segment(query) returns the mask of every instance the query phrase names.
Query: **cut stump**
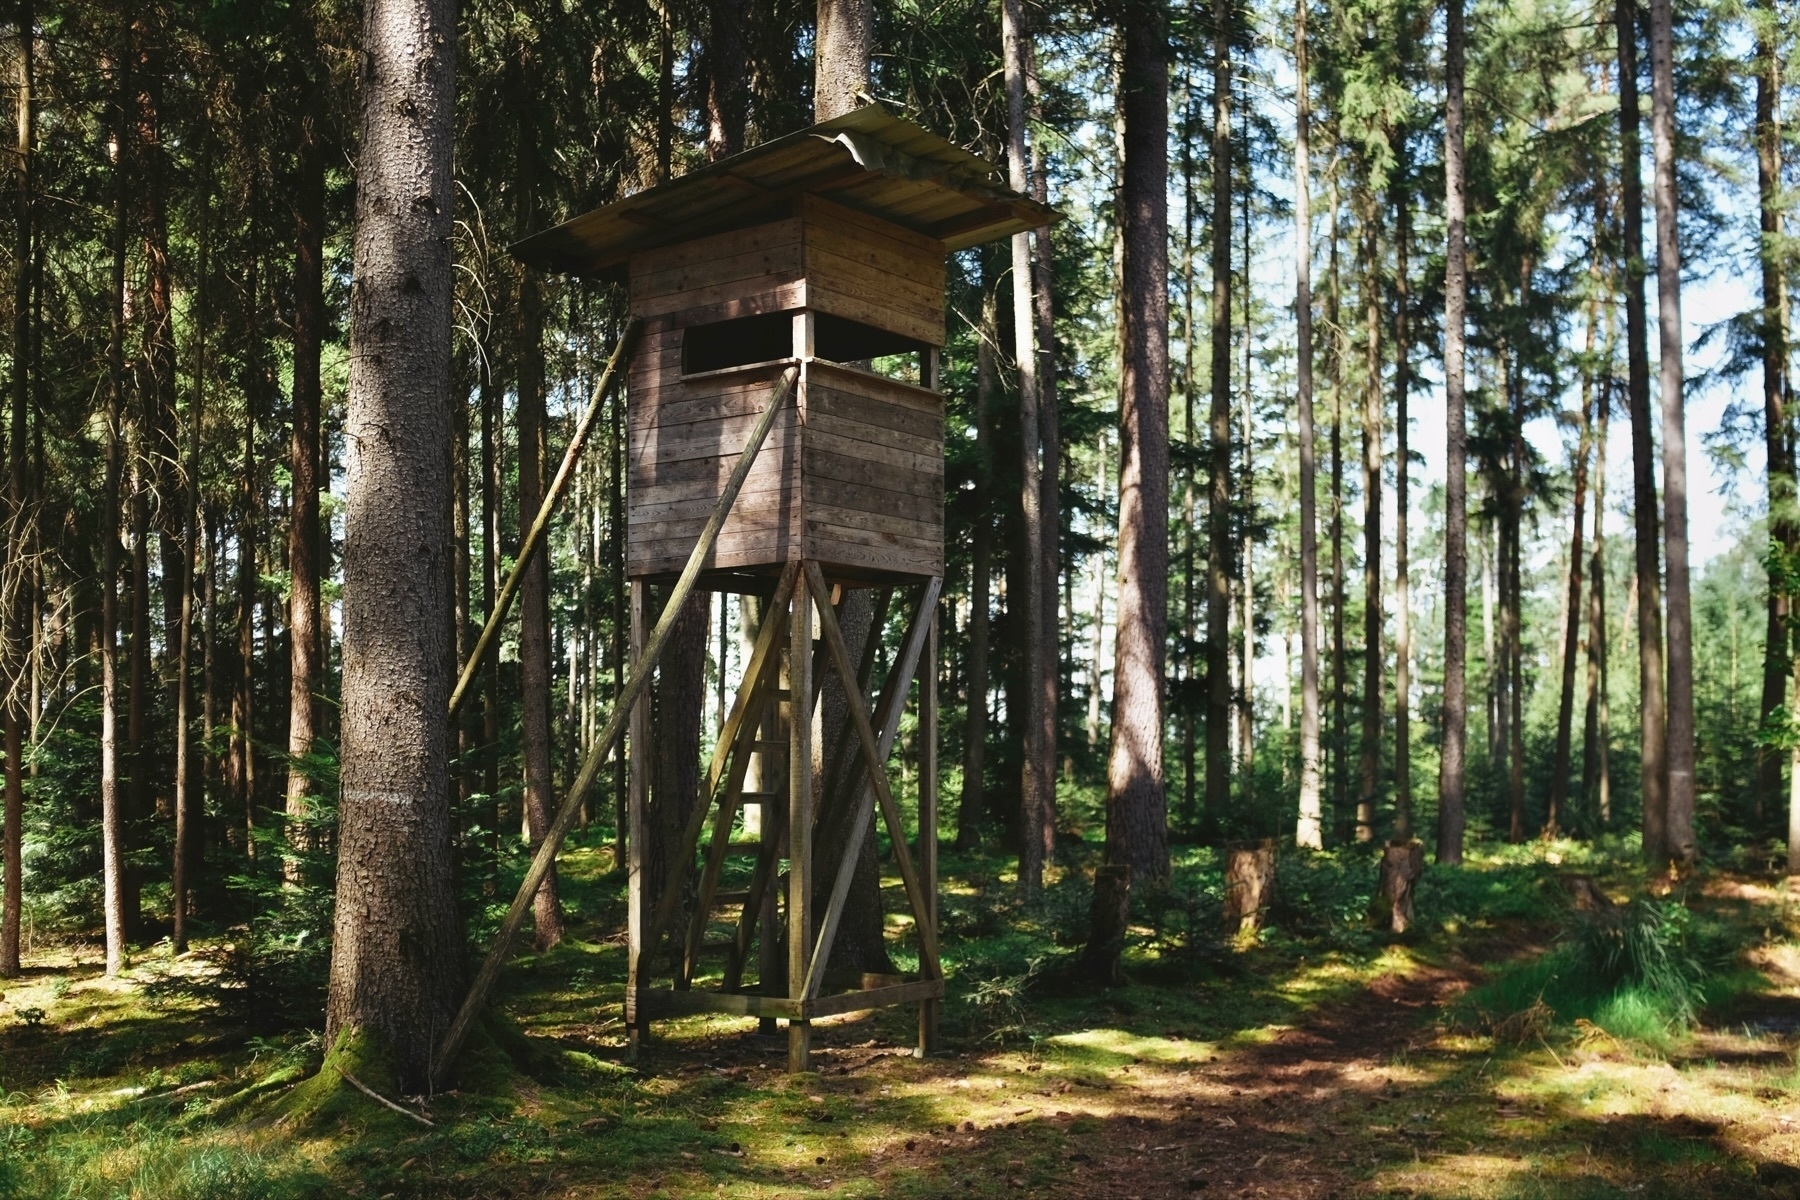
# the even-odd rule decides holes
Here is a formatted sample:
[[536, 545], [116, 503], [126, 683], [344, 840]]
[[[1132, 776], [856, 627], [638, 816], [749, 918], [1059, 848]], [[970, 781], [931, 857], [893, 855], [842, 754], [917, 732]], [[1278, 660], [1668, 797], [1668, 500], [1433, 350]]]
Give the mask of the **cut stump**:
[[1275, 848], [1273, 838], [1229, 845], [1225, 878], [1224, 921], [1227, 934], [1252, 934], [1262, 927], [1274, 900], [1275, 888]]
[[1372, 907], [1372, 916], [1376, 924], [1385, 924], [1396, 934], [1405, 933], [1414, 919], [1414, 895], [1416, 883], [1423, 875], [1425, 863], [1422, 841], [1410, 840], [1390, 842], [1384, 849], [1376, 895]]

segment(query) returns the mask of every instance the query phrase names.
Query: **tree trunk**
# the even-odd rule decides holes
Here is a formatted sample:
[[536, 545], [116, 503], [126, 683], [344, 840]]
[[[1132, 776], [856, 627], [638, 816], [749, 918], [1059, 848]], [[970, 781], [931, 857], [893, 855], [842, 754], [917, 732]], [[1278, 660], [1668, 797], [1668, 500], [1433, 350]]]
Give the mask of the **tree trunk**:
[[1413, 808], [1411, 784], [1410, 701], [1412, 643], [1410, 601], [1410, 574], [1408, 533], [1410, 466], [1409, 444], [1411, 369], [1409, 258], [1411, 231], [1410, 193], [1405, 184], [1407, 173], [1398, 173], [1404, 185], [1396, 189], [1395, 353], [1396, 455], [1395, 576], [1395, 744], [1394, 767], [1395, 807], [1394, 839], [1410, 843], [1413, 835]]
[[977, 378], [975, 412], [977, 469], [973, 497], [974, 515], [971, 542], [970, 611], [964, 733], [964, 769], [958, 812], [957, 849], [967, 851], [979, 845], [981, 816], [985, 801], [984, 780], [988, 713], [991, 556], [992, 533], [988, 497], [992, 453], [989, 411], [997, 385], [997, 371], [993, 347], [998, 337], [997, 300], [992, 257], [984, 254], [981, 326], [977, 349]]
[[391, 1048], [401, 1094], [428, 1088], [436, 1040], [455, 1014], [461, 949], [452, 876], [447, 706], [450, 685], [449, 520], [452, 174], [455, 8], [451, 0], [369, 0], [364, 9], [362, 117], [356, 209], [351, 369], [346, 436], [348, 452], [340, 838], [334, 940], [324, 1040], [332, 1047], [353, 1030], [372, 1034]]
[[1465, 317], [1467, 298], [1466, 207], [1464, 149], [1464, 0], [1447, 0], [1445, 155], [1445, 212], [1447, 231], [1445, 282], [1444, 349], [1446, 439], [1443, 727], [1441, 737], [1436, 861], [1453, 866], [1462, 862], [1466, 807], [1467, 504], [1466, 481]]
[[[695, 590], [686, 599], [658, 664], [652, 703], [652, 735], [655, 751], [648, 821], [650, 837], [645, 895], [658, 904], [673, 873], [684, 831], [695, 804], [700, 802], [700, 724], [706, 696], [704, 669], [710, 621], [708, 592]], [[671, 939], [670, 949], [676, 956], [682, 953], [679, 939]], [[691, 896], [694, 875], [690, 871], [688, 881]]]
[[1348, 739], [1346, 713], [1347, 688], [1346, 617], [1346, 579], [1343, 554], [1343, 453], [1342, 368], [1343, 348], [1340, 312], [1338, 189], [1334, 171], [1330, 180], [1330, 249], [1327, 297], [1327, 326], [1331, 333], [1330, 373], [1332, 416], [1330, 446], [1331, 460], [1331, 547], [1333, 644], [1332, 649], [1332, 786], [1334, 823], [1343, 831], [1347, 806], [1348, 771], [1347, 760]]
[[873, 19], [872, 0], [818, 0], [816, 18], [814, 106], [814, 121], [823, 122], [852, 111], [863, 104], [871, 90], [870, 67], [873, 49]]
[[1323, 849], [1323, 825], [1320, 755], [1318, 556], [1312, 333], [1310, 181], [1310, 125], [1306, 17], [1309, 0], [1298, 0], [1295, 6], [1296, 133], [1295, 160], [1297, 406], [1300, 488], [1301, 606], [1301, 767], [1296, 844], [1302, 848]]
[[27, 564], [34, 556], [26, 464], [27, 417], [31, 395], [28, 346], [32, 343], [34, 176], [35, 17], [32, 0], [23, 0], [19, 7], [19, 39], [17, 115], [18, 190], [16, 199], [13, 368], [7, 452], [8, 471], [5, 554], [6, 591], [0, 594], [0, 658], [6, 669], [0, 672], [0, 711], [4, 741], [4, 811], [0, 826], [0, 870], [4, 891], [0, 906], [0, 978], [15, 978], [20, 972], [20, 932], [22, 912], [22, 836], [25, 727], [36, 711], [24, 708], [25, 677], [34, 662], [33, 621], [26, 610], [35, 608]]
[[1698, 857], [1693, 827], [1695, 796], [1695, 726], [1688, 535], [1687, 482], [1680, 279], [1681, 254], [1677, 221], [1673, 24], [1671, 0], [1651, 0], [1652, 116], [1659, 308], [1660, 382], [1667, 621], [1667, 819], [1665, 831], [1667, 855], [1686, 866]]
[[[484, 354], [478, 396], [481, 413], [480, 463], [483, 519], [483, 593], [484, 619], [492, 616], [498, 606], [501, 577], [502, 482], [504, 470], [503, 394], [494, 372], [493, 356]], [[499, 793], [500, 739], [503, 699], [500, 693], [500, 655], [489, 653], [484, 664], [485, 680], [482, 689], [482, 781], [488, 812], [488, 834], [497, 872], [501, 818]]]
[[[1053, 293], [1053, 234], [1048, 228], [1033, 232], [1032, 278], [1038, 361], [1038, 429], [1041, 460], [1039, 494], [1042, 606], [1041, 630], [1045, 649], [1045, 665], [1039, 680], [1043, 775], [1042, 793], [1044, 861], [1048, 862], [1054, 855], [1056, 786], [1054, 767], [1058, 753], [1059, 699], [1062, 689], [1063, 645], [1057, 589], [1062, 580], [1060, 483], [1062, 451], [1059, 414], [1057, 404]], [[1043, 138], [1031, 139], [1033, 198], [1048, 205], [1047, 164]], [[1034, 121], [1042, 117], [1036, 55], [1030, 43], [1026, 44], [1027, 88]]]
[[1642, 230], [1643, 226], [1636, 0], [1617, 0], [1615, 12], [1620, 80], [1621, 199], [1623, 208], [1628, 384], [1627, 398], [1632, 430], [1638, 634], [1639, 649], [1642, 828], [1644, 857], [1652, 864], [1666, 858], [1668, 805], [1659, 519], [1657, 511], [1653, 431], [1650, 408]]
[[707, 100], [706, 105], [707, 131], [706, 148], [708, 161], [715, 161], [743, 151], [747, 116], [748, 86], [744, 23], [748, 14], [742, 5], [723, 0], [708, 0], [709, 37], [706, 46]]
[[[1605, 583], [1604, 524], [1608, 419], [1612, 401], [1609, 372], [1598, 391], [1593, 534], [1588, 608], [1587, 669], [1587, 694], [1584, 724], [1583, 789], [1584, 804], [1598, 817], [1600, 829], [1609, 828], [1611, 823], [1608, 703], [1606, 697], [1608, 638]], [[1610, 335], [1605, 360], [1610, 370], [1612, 360]]]
[[1274, 900], [1276, 851], [1273, 839], [1266, 838], [1255, 842], [1233, 845], [1228, 848], [1224, 890], [1224, 928], [1228, 936], [1253, 933], [1264, 925]]
[[111, 304], [108, 356], [109, 380], [103, 493], [98, 520], [102, 546], [99, 645], [101, 668], [101, 741], [102, 901], [107, 976], [115, 976], [124, 967], [127, 930], [125, 916], [125, 835], [118, 746], [118, 604], [119, 544], [124, 450], [122, 425], [125, 408], [124, 326], [126, 318], [126, 251], [129, 168], [125, 150], [131, 55], [128, 50], [117, 59], [118, 91], [115, 105]]
[[[1760, 252], [1762, 304], [1762, 373], [1771, 551], [1780, 550], [1793, 570], [1795, 553], [1800, 552], [1800, 510], [1797, 506], [1792, 417], [1787, 407], [1788, 385], [1789, 302], [1783, 249], [1782, 142], [1780, 95], [1779, 15], [1774, 0], [1762, 0], [1758, 12], [1756, 126], [1761, 243]], [[1772, 580], [1768, 590], [1761, 720], [1765, 725], [1783, 704], [1790, 668], [1789, 622], [1793, 599], [1789, 589]], [[1773, 810], [1781, 804], [1782, 756], [1770, 747], [1758, 751], [1758, 788], [1761, 805]]]
[[1384, 662], [1381, 590], [1381, 520], [1383, 400], [1381, 386], [1381, 290], [1379, 284], [1379, 231], [1376, 224], [1376, 198], [1369, 193], [1364, 220], [1366, 373], [1362, 427], [1364, 506], [1364, 670], [1361, 743], [1355, 837], [1360, 842], [1374, 840], [1375, 805], [1379, 783], [1382, 714], [1381, 689]]
[[[305, 850], [313, 844], [306, 824], [314, 785], [299, 763], [312, 753], [315, 734], [314, 693], [320, 689], [318, 656], [320, 603], [320, 361], [326, 315], [323, 287], [323, 246], [325, 227], [324, 81], [315, 80], [298, 123], [294, 207], [296, 248], [294, 281], [293, 376], [288, 464], [292, 490], [287, 545], [290, 584], [288, 604], [289, 672], [288, 768], [285, 803], [290, 850]], [[290, 884], [301, 882], [299, 859], [291, 857], [284, 862], [284, 876]]]
[[1376, 925], [1385, 925], [1393, 934], [1404, 934], [1412, 924], [1415, 912], [1415, 885], [1424, 872], [1423, 845], [1419, 841], [1395, 839], [1384, 847], [1373, 910]]
[[[175, 829], [171, 889], [172, 946], [177, 954], [186, 952], [190, 873], [196, 861], [197, 837], [203, 815], [203, 787], [196, 786], [194, 758], [189, 728], [192, 716], [192, 652], [198, 567], [203, 550], [199, 480], [201, 469], [202, 426], [204, 414], [210, 291], [206, 286], [211, 250], [211, 184], [203, 194], [199, 231], [199, 265], [195, 301], [196, 347], [188, 418], [187, 469], [190, 484], [185, 493], [181, 598], [176, 669], [176, 758], [174, 788]], [[210, 139], [202, 150], [202, 179], [211, 179], [204, 168], [212, 163]]]
[[[1547, 838], [1559, 837], [1569, 780], [1576, 665], [1580, 643], [1584, 521], [1591, 431], [1589, 401], [1592, 390], [1591, 381], [1584, 376], [1578, 447], [1574, 472], [1573, 509], [1557, 727], [1544, 833]], [[1591, 312], [1588, 333], [1588, 355], [1592, 352], [1597, 315], [1597, 300]]]
[[[1030, 232], [1020, 232], [1011, 238], [1014, 353], [1019, 383], [1019, 427], [1021, 475], [1020, 510], [1023, 539], [1024, 591], [1022, 636], [1024, 688], [1021, 790], [1021, 847], [1019, 881], [1022, 891], [1031, 896], [1041, 886], [1044, 867], [1054, 853], [1055, 824], [1054, 703], [1054, 650], [1048, 637], [1043, 580], [1045, 535], [1042, 513], [1038, 371], [1039, 367]], [[1027, 159], [1025, 90], [1030, 36], [1023, 23], [1022, 0], [1003, 0], [1002, 13], [1009, 183], [1015, 193], [1031, 193]]]
[[[1121, 312], [1123, 338], [1118, 592], [1112, 734], [1109, 752], [1105, 864], [1127, 870], [1118, 886], [1128, 890], [1131, 879], [1153, 884], [1168, 878], [1162, 691], [1166, 630], [1168, 490], [1167, 235], [1167, 104], [1166, 9], [1160, 0], [1138, 0], [1123, 15], [1121, 84], [1124, 137], [1120, 215], [1123, 246]], [[1096, 887], [1092, 946], [1112, 935], [1106, 891]]]
[[[535, 854], [550, 826], [557, 803], [552, 784], [551, 667], [549, 596], [549, 549], [546, 545], [527, 562], [519, 592], [521, 715], [521, 745], [525, 780], [524, 809], [531, 850]], [[532, 267], [520, 267], [515, 365], [519, 452], [518, 481], [519, 542], [522, 547], [544, 496], [547, 450], [543, 345], [543, 310], [538, 275]], [[548, 949], [561, 941], [566, 930], [554, 867], [533, 896], [533, 917], [537, 949]], [[535, 151], [522, 117], [518, 150], [520, 228], [533, 228], [537, 225]], [[704, 670], [706, 638], [703, 630], [695, 641], [699, 669]], [[693, 737], [697, 759], [699, 712], [695, 709]], [[521, 100], [521, 114], [530, 107]], [[696, 597], [704, 608], [705, 594]]]
[[1211, 7], [1212, 39], [1212, 111], [1211, 156], [1212, 174], [1211, 333], [1209, 439], [1206, 762], [1204, 810], [1209, 824], [1223, 821], [1229, 801], [1232, 764], [1229, 751], [1231, 708], [1229, 624], [1231, 569], [1231, 362], [1230, 349], [1232, 168], [1231, 164], [1229, 31], [1231, 7], [1227, 0], [1213, 0]]

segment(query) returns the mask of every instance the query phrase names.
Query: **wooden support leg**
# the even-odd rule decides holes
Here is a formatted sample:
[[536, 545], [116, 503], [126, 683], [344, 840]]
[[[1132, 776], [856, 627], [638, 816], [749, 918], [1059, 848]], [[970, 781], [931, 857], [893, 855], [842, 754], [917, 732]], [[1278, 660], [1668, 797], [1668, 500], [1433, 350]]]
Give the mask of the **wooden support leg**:
[[[936, 935], [938, 912], [938, 755], [937, 730], [938, 616], [933, 607], [919, 679], [920, 775], [918, 802], [919, 836], [918, 858], [919, 869], [927, 900], [927, 916]], [[939, 1044], [938, 1028], [941, 1000], [933, 998], [921, 1001], [917, 1055], [922, 1058], [937, 1051]]]
[[[813, 588], [805, 575], [795, 581], [790, 612], [789, 661], [790, 716], [789, 727], [789, 812], [787, 826], [789, 849], [788, 928], [788, 995], [796, 1001], [804, 999], [811, 946], [810, 906], [812, 842], [812, 737]], [[801, 1016], [789, 1020], [788, 1071], [798, 1073], [810, 1070], [810, 1022]]]
[[[648, 1019], [643, 1007], [640, 992], [646, 981], [639, 976], [646, 963], [645, 945], [647, 920], [646, 857], [647, 791], [653, 757], [649, 742], [649, 704], [647, 697], [639, 699], [630, 713], [627, 750], [628, 870], [628, 977], [626, 993], [627, 1058], [636, 1061], [648, 1030]], [[630, 587], [629, 651], [632, 663], [641, 659], [645, 634], [648, 584], [638, 582]]]

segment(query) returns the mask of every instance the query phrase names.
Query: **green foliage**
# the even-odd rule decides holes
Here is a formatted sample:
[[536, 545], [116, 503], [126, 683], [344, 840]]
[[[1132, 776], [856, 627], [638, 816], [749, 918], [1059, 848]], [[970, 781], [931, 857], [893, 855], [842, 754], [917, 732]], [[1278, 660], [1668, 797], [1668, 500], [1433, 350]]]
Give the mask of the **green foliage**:
[[1627, 991], [1644, 998], [1656, 997], [1674, 1027], [1685, 1028], [1694, 1021], [1702, 994], [1704, 972], [1691, 947], [1692, 914], [1683, 904], [1639, 898], [1620, 909], [1577, 914], [1570, 941], [1570, 967], [1615, 993]]

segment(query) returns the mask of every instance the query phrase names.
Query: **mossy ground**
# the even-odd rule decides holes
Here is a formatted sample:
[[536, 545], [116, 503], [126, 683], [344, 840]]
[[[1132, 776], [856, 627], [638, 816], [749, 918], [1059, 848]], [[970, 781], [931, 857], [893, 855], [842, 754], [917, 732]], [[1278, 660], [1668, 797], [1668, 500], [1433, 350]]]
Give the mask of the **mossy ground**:
[[[618, 885], [605, 849], [574, 849], [563, 872], [575, 924], [565, 946], [517, 959], [455, 1091], [426, 1102], [431, 1128], [385, 1109], [323, 1072], [317, 1035], [256, 1039], [149, 981], [168, 972], [204, 970], [204, 951], [177, 961], [150, 949], [121, 980], [104, 980], [92, 947], [43, 949], [0, 999], [0, 1197], [623, 1197], [1350, 1196], [1800, 1196], [1800, 918], [1778, 881], [1718, 876], [1692, 891], [1693, 904], [1745, 946], [1695, 1032], [1668, 1031], [1648, 1016], [1545, 1017], [1497, 1031], [1468, 998], [1477, 986], [1490, 1003], [1550, 949], [1558, 920], [1558, 871], [1605, 871], [1612, 852], [1563, 845], [1515, 850], [1426, 875], [1418, 934], [1400, 942], [1361, 929], [1374, 861], [1354, 852], [1285, 862], [1280, 927], [1245, 945], [1211, 939], [1217, 868], [1206, 851], [1184, 854], [1172, 892], [1150, 900], [1130, 960], [1131, 985], [1101, 993], [1061, 984], [1056, 973], [1085, 904], [1077, 866], [1042, 907], [1018, 907], [1004, 861], [969, 857], [946, 863], [944, 946], [953, 977], [942, 1057], [915, 1059], [912, 1009], [822, 1023], [814, 1074], [786, 1076], [784, 1042], [758, 1037], [751, 1023], [703, 1017], [665, 1023], [638, 1064], [624, 1063]], [[386, 1091], [379, 1060], [341, 1046], [352, 1073]], [[1621, 896], [1645, 881], [1614, 869], [1603, 881]]]

